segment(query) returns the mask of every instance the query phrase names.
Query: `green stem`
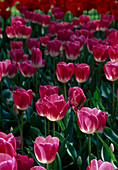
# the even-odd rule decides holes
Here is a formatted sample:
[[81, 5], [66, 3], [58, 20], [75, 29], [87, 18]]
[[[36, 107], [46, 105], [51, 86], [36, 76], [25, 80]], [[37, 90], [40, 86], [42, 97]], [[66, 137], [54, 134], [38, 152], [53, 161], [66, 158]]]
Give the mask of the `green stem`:
[[[95, 63], [94, 58], [92, 58], [92, 62], [91, 71], [92, 82], [91, 89], [92, 93], [94, 90], [94, 61]], [[92, 57], [93, 57], [93, 56], [92, 55]]]
[[36, 71], [35, 78], [35, 82], [36, 94], [36, 102], [38, 98], [37, 99], [38, 94], [37, 83], [37, 68]]
[[46, 117], [44, 117], [44, 126], [45, 138], [47, 136], [46, 129]]
[[50, 121], [48, 119], [48, 136], [50, 133]]
[[28, 77], [28, 89], [30, 89], [30, 77]]
[[88, 134], [88, 149], [89, 159], [89, 163], [91, 160], [91, 141], [90, 134]]
[[[64, 97], [66, 102], [67, 102], [66, 89], [66, 83], [64, 83]], [[64, 117], [64, 123], [66, 129], [67, 121], [67, 112]]]
[[98, 88], [100, 88], [101, 80], [101, 62], [99, 65], [99, 77], [98, 84]]
[[97, 135], [97, 160], [99, 160], [99, 139]]
[[112, 114], [113, 124], [112, 125], [114, 126], [115, 117], [114, 106], [114, 98], [115, 86], [115, 82], [113, 80], [112, 87]]
[[55, 58], [53, 58], [53, 62], [54, 72], [54, 87], [55, 85], [55, 68], [56, 70], [55, 65]]
[[22, 156], [24, 154], [23, 147], [23, 111], [19, 111], [21, 112], [21, 124], [19, 126], [20, 133], [21, 139], [21, 148]]
[[55, 135], [55, 121], [53, 121], [53, 138]]

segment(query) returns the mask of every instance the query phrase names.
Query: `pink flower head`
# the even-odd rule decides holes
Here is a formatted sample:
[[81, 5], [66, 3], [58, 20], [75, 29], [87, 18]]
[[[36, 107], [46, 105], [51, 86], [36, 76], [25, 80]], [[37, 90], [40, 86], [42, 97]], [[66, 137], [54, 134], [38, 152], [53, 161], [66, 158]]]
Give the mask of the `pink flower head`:
[[42, 59], [42, 54], [39, 48], [33, 48], [32, 51], [31, 56], [32, 66], [35, 68], [39, 68], [44, 67], [45, 63], [45, 60]]
[[8, 65], [7, 70], [7, 76], [8, 78], [12, 78], [16, 75], [17, 71], [17, 63], [15, 62], [10, 62], [12, 63]]
[[17, 107], [19, 110], [26, 110], [30, 105], [31, 104], [33, 95], [32, 94], [32, 90], [30, 89], [26, 91], [27, 90], [20, 88], [22, 89], [17, 89], [17, 90], [12, 92], [13, 99], [14, 103]]
[[41, 14], [37, 12], [33, 12], [31, 18], [32, 23], [42, 24], [41, 23]]
[[106, 29], [105, 32], [105, 37], [108, 38], [108, 37], [110, 34], [110, 33], [118, 31], [117, 30], [112, 28], [110, 29]]
[[21, 62], [23, 57], [24, 51], [21, 49], [11, 49], [9, 52], [10, 57], [13, 62]]
[[11, 63], [12, 62], [8, 59], [4, 61], [3, 59], [2, 64], [3, 69], [2, 76], [3, 77], [7, 76], [8, 72], [8, 67]]
[[23, 5], [20, 5], [19, 8], [20, 13], [23, 17], [24, 16], [26, 11], [27, 11], [27, 6]]
[[109, 26], [110, 24], [110, 20], [107, 20], [103, 19], [101, 20], [100, 21], [99, 28], [101, 31], [105, 31]]
[[107, 15], [104, 13], [102, 13], [101, 16], [101, 20], [107, 20], [111, 23], [110, 24], [112, 23], [114, 19], [114, 15], [110, 14], [112, 15]]
[[34, 159], [32, 158], [30, 158], [26, 155], [22, 155], [18, 154], [16, 157], [17, 164], [18, 166], [18, 170], [22, 170], [20, 169], [25, 170], [30, 170], [30, 168], [32, 168], [34, 163]]
[[31, 22], [32, 17], [33, 13], [34, 12], [30, 11], [26, 10], [25, 13], [25, 18], [26, 22]]
[[86, 43], [88, 51], [91, 53], [93, 53], [93, 46], [97, 45], [98, 44], [102, 43], [102, 40], [101, 39], [93, 38], [95, 37], [88, 39]]
[[15, 37], [15, 32], [14, 27], [10, 26], [8, 26], [7, 25], [6, 30], [7, 37], [11, 39]]
[[76, 60], [78, 57], [80, 49], [80, 44], [76, 42], [66, 41], [64, 45], [65, 53], [66, 57], [70, 60]]
[[113, 165], [110, 163], [106, 161], [104, 163], [102, 160], [98, 160], [98, 162], [96, 159], [92, 159], [94, 160], [91, 160], [89, 166], [85, 169], [88, 170], [114, 170]]
[[72, 31], [73, 29], [73, 23], [65, 22], [60, 22], [56, 24], [56, 25], [58, 31], [61, 30], [65, 30], [63, 29], [70, 30]]
[[12, 16], [11, 18], [11, 22], [18, 21], [19, 21], [23, 24], [25, 25], [26, 23], [25, 19], [20, 16]]
[[5, 153], [10, 155], [11, 157], [16, 156], [16, 142], [15, 138], [12, 133], [7, 134], [9, 135], [4, 134], [6, 133], [0, 132], [0, 153]]
[[90, 70], [90, 66], [84, 63], [80, 64], [75, 64], [75, 77], [77, 81], [77, 82], [82, 83], [86, 81], [88, 79]]
[[114, 44], [114, 45], [109, 47], [108, 50], [109, 57], [112, 62], [118, 62], [118, 44]]
[[20, 39], [21, 38], [26, 39], [30, 37], [32, 32], [32, 27], [31, 26], [19, 25], [15, 27], [15, 32], [16, 38]]
[[39, 89], [39, 93], [41, 98], [42, 98], [43, 100], [44, 96], [49, 96], [53, 94], [58, 94], [59, 88], [58, 86], [44, 85], [46, 86], [40, 86]]
[[83, 107], [83, 108], [77, 111], [77, 119], [80, 130], [84, 133], [91, 134], [95, 132], [95, 131], [102, 132], [104, 129], [106, 122], [107, 118], [107, 114], [106, 113], [102, 111], [97, 109], [98, 108], [94, 108], [92, 109], [87, 107]]
[[0, 154], [0, 169], [3, 170], [17, 170], [17, 163], [15, 157], [11, 157], [9, 154], [1, 153]]
[[72, 63], [68, 63], [68, 64], [64, 62], [59, 62], [56, 67], [56, 74], [58, 81], [62, 82], [63, 83], [67, 83], [71, 78], [74, 72], [74, 64]]
[[81, 24], [86, 23], [89, 21], [90, 21], [90, 16], [88, 15], [82, 15], [84, 14], [80, 15], [79, 20], [80, 18], [80, 22]]
[[43, 117], [45, 117], [44, 108], [42, 99], [41, 98], [39, 99], [38, 100], [35, 104], [36, 110], [39, 115]]
[[80, 25], [80, 19], [76, 18], [73, 18], [72, 20], [73, 26], [74, 28], [78, 28]]
[[45, 138], [44, 138], [40, 136], [35, 139], [34, 146], [34, 152], [36, 157], [39, 162], [46, 164], [51, 163], [55, 158], [57, 151], [59, 147], [59, 139], [56, 137], [51, 137], [50, 135], [48, 136]]
[[108, 62], [104, 65], [104, 71], [106, 78], [110, 81], [114, 81], [118, 80], [118, 62], [116, 63], [110, 61]]
[[30, 169], [31, 170], [46, 170], [44, 167], [40, 166], [35, 166]]
[[62, 46], [60, 41], [58, 40], [51, 40], [53, 41], [48, 41], [47, 44], [48, 53], [49, 53], [51, 57], [57, 57], [59, 54], [61, 49], [61, 45]]
[[26, 40], [28, 50], [31, 55], [31, 53], [33, 48], [39, 48], [40, 46], [40, 44], [38, 38], [30, 38]]
[[48, 27], [48, 34], [50, 37], [54, 37], [57, 33], [57, 23], [53, 21], [50, 21], [50, 23]]
[[60, 11], [62, 10], [55, 12], [53, 15], [53, 17], [56, 19], [54, 20], [61, 21], [63, 19], [64, 15], [64, 11]]
[[93, 54], [95, 61], [100, 62], [104, 62], [107, 58], [108, 54], [108, 50], [107, 45], [97, 44], [94, 46], [93, 47]]
[[114, 31], [110, 33], [108, 37], [108, 40], [110, 45], [118, 44], [118, 31]]
[[51, 17], [48, 15], [42, 14], [41, 17], [41, 23], [43, 27], [48, 27], [50, 22]]
[[35, 74], [36, 70], [32, 65], [31, 61], [27, 60], [21, 63], [18, 63], [18, 67], [21, 74], [25, 77], [30, 77]]
[[10, 42], [11, 49], [22, 49], [23, 45], [23, 42], [21, 41], [13, 41], [15, 42]]
[[46, 46], [48, 41], [49, 41], [50, 37], [47, 35], [43, 37], [40, 37], [40, 41], [42, 45], [42, 46]]
[[59, 35], [57, 36], [59, 40], [63, 43], [68, 40], [69, 40], [71, 35], [73, 35], [73, 32], [69, 29], [63, 29], [59, 30], [57, 34]]
[[[21, 148], [21, 136], [17, 136], [19, 137], [15, 137], [16, 143], [16, 150], [20, 150]], [[19, 110], [17, 108], [15, 104], [14, 107], [16, 107], [17, 111]]]
[[68, 99], [70, 104], [76, 107], [80, 106], [79, 107], [79, 108], [83, 106], [83, 104], [86, 100], [86, 95], [85, 97], [83, 90], [81, 88], [74, 86], [76, 87], [70, 87], [68, 93], [68, 97], [69, 95]]
[[75, 30], [75, 35], [79, 37], [80, 36], [82, 35], [85, 36], [86, 42], [88, 38], [92, 38], [93, 37], [93, 33], [88, 30], [84, 29], [80, 29], [82, 30]]

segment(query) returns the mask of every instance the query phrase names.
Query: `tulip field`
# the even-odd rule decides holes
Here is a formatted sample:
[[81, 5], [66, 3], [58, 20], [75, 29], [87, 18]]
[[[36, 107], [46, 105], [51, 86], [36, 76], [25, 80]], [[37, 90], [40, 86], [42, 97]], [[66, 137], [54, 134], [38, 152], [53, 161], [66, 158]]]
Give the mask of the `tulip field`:
[[0, 3], [0, 170], [67, 170], [71, 169], [76, 170], [118, 170], [118, 1], [112, 0], [96, 0], [25, 0], [1, 0]]

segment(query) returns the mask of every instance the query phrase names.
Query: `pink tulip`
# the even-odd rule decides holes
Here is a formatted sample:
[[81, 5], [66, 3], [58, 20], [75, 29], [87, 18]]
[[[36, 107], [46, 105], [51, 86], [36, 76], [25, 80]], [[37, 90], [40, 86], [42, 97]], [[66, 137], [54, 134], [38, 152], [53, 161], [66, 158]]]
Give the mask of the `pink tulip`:
[[33, 13], [34, 12], [30, 11], [26, 10], [25, 13], [25, 18], [26, 22], [31, 22], [32, 17]]
[[17, 164], [18, 166], [18, 170], [30, 170], [30, 168], [32, 168], [34, 163], [34, 159], [32, 158], [30, 158], [26, 155], [22, 155], [18, 154], [16, 157]]
[[10, 42], [11, 49], [22, 49], [23, 45], [23, 42], [21, 41], [13, 41], [15, 42]]
[[92, 159], [94, 160], [91, 160], [89, 166], [85, 169], [88, 170], [114, 170], [113, 165], [110, 163], [106, 161], [106, 162], [101, 161], [103, 160], [99, 160], [97, 161], [96, 159]]
[[109, 47], [108, 50], [109, 57], [112, 62], [118, 62], [118, 44], [114, 44], [114, 45]]
[[76, 18], [78, 19], [74, 18], [72, 20], [73, 26], [74, 28], [78, 28], [80, 25], [80, 19]]
[[44, 112], [44, 107], [42, 99], [41, 98], [39, 99], [38, 100], [35, 104], [36, 110], [39, 115], [43, 117], [45, 117], [46, 116]]
[[107, 39], [109, 35], [111, 35], [109, 34], [118, 30], [112, 28], [110, 29], [106, 29], [105, 32], [105, 36]]
[[31, 53], [33, 48], [39, 48], [40, 46], [40, 44], [38, 38], [30, 38], [26, 40], [28, 50], [31, 55]]
[[66, 58], [68, 58], [70, 60], [76, 60], [78, 57], [80, 49], [80, 44], [75, 42], [67, 41], [66, 41], [64, 45], [65, 52]]
[[12, 16], [11, 18], [11, 22], [18, 21], [19, 21], [23, 24], [25, 25], [26, 23], [25, 19], [20, 16]]
[[80, 106], [79, 107], [79, 108], [83, 106], [83, 104], [86, 100], [86, 96], [84, 94], [83, 90], [81, 88], [77, 87], [70, 87], [68, 93], [68, 97], [69, 95], [68, 99], [70, 104], [76, 107]]
[[46, 96], [44, 97], [42, 103], [43, 111], [44, 113], [48, 120], [49, 119], [51, 121], [57, 121], [63, 118], [65, 115], [69, 106], [69, 101], [66, 103], [64, 99], [63, 95], [58, 96], [57, 94], [53, 94], [49, 96], [50, 97]]
[[62, 29], [60, 30], [59, 30], [57, 34], [59, 34], [57, 36], [59, 40], [63, 43], [68, 40], [69, 40], [71, 35], [73, 35], [73, 32], [69, 29]]
[[10, 62], [12, 63], [8, 65], [7, 70], [7, 76], [8, 78], [12, 78], [16, 75], [17, 71], [17, 63], [15, 62]]
[[40, 37], [40, 41], [42, 45], [42, 46], [46, 46], [48, 41], [49, 41], [50, 37], [47, 35], [43, 37]]
[[93, 37], [93, 33], [85, 29], [80, 29], [82, 30], [75, 30], [75, 35], [79, 37], [82, 35], [85, 36], [86, 42], [88, 38], [92, 38]]
[[53, 21], [50, 21], [50, 23], [48, 27], [48, 34], [51, 38], [52, 37], [56, 36], [57, 32], [57, 23]]
[[3, 170], [17, 170], [17, 163], [15, 158], [10, 156], [10, 155], [2, 153], [0, 153], [0, 169]]
[[81, 24], [84, 23], [88, 23], [86, 22], [90, 21], [90, 16], [88, 15], [82, 15], [84, 14], [80, 15], [79, 20], [80, 18], [80, 22]]
[[2, 29], [0, 27], [0, 39], [4, 38], [3, 37], [2, 33]]
[[11, 49], [9, 52], [10, 57], [13, 62], [21, 62], [23, 57], [24, 51], [21, 49]]
[[11, 157], [16, 156], [16, 142], [15, 138], [12, 133], [7, 134], [9, 135], [4, 134], [6, 133], [0, 132], [0, 153], [5, 153], [10, 155]]
[[95, 61], [99, 62], [103, 62], [107, 59], [108, 53], [107, 45], [97, 44], [94, 46], [93, 47], [93, 54]]
[[3, 77], [7, 76], [8, 72], [8, 67], [11, 63], [12, 62], [8, 59], [4, 61], [3, 59], [2, 64], [3, 70], [2, 77]]
[[107, 114], [106, 113], [102, 111], [97, 109], [98, 108], [94, 108], [92, 109], [87, 107], [83, 107], [83, 108], [77, 111], [77, 119], [80, 130], [84, 133], [91, 134], [95, 132], [95, 131], [102, 132], [104, 129], [106, 122], [107, 118]]
[[110, 20], [102, 19], [100, 20], [99, 29], [102, 31], [106, 31], [104, 30], [108, 29], [109, 26], [111, 21]]
[[73, 23], [65, 22], [60, 22], [56, 24], [57, 30], [57, 31], [61, 30], [65, 30], [65, 28], [68, 32], [69, 30], [72, 31], [73, 29]]
[[42, 98], [43, 100], [44, 96], [49, 96], [53, 94], [58, 94], [59, 88], [58, 86], [44, 85], [46, 86], [40, 86], [39, 89], [39, 93], [41, 98]]
[[88, 39], [86, 43], [88, 51], [91, 53], [93, 53], [93, 46], [97, 45], [98, 44], [102, 43], [102, 40], [101, 39], [93, 38], [95, 37]]
[[75, 77], [77, 81], [77, 82], [82, 83], [86, 81], [88, 79], [90, 70], [90, 66], [84, 63], [80, 64], [75, 64]]
[[30, 169], [31, 170], [46, 170], [44, 167], [40, 166], [35, 166]]
[[114, 31], [110, 33], [108, 37], [108, 40], [110, 45], [118, 44], [118, 31]]
[[62, 11], [58, 11], [54, 13], [53, 17], [54, 17], [56, 21], [58, 21], [62, 20], [64, 16], [64, 12]]
[[74, 64], [72, 63], [68, 63], [68, 64], [64, 62], [59, 62], [56, 67], [56, 74], [58, 81], [62, 82], [63, 83], [67, 83], [71, 78], [74, 72]]
[[7, 37], [11, 39], [15, 37], [15, 31], [13, 26], [8, 26], [7, 25], [6, 30]]
[[33, 48], [32, 51], [31, 56], [32, 66], [35, 68], [39, 68], [44, 67], [45, 63], [45, 60], [42, 59], [42, 54], [39, 48]]
[[32, 101], [32, 96], [33, 98], [32, 94], [32, 90], [30, 89], [26, 91], [27, 90], [20, 88], [22, 89], [17, 89], [17, 90], [12, 92], [13, 100], [15, 105], [16, 105], [19, 110], [26, 110], [30, 105]]
[[48, 41], [47, 43], [47, 47], [49, 55], [52, 57], [57, 57], [59, 54], [62, 46], [60, 41], [58, 40], [51, 40], [53, 41]]
[[31, 21], [32, 23], [36, 23], [40, 25], [41, 23], [41, 14], [37, 12], [33, 12], [31, 16]]
[[31, 61], [27, 60], [21, 63], [18, 63], [18, 67], [21, 74], [25, 77], [30, 77], [35, 74], [36, 70], [32, 65]]
[[104, 71], [106, 78], [110, 81], [114, 81], [118, 80], [118, 62], [116, 63], [110, 61], [108, 62], [104, 65]]
[[[19, 137], [15, 137], [16, 143], [16, 150], [21, 150], [21, 136], [17, 136]], [[14, 106], [13, 110], [14, 109], [14, 113], [17, 114], [16, 112], [19, 112], [18, 111], [18, 110], [16, 106], [15, 104]], [[15, 108], [15, 107], [16, 107], [16, 108]], [[16, 109], [16, 111], [15, 110]]]
[[51, 17], [48, 15], [42, 14], [41, 17], [41, 23], [43, 27], [48, 27], [50, 22]]
[[48, 136], [45, 138], [44, 138], [40, 136], [35, 139], [34, 146], [34, 152], [36, 157], [39, 162], [46, 164], [51, 163], [55, 158], [57, 151], [59, 147], [59, 139], [56, 137], [51, 137], [50, 135]]
[[21, 38], [26, 39], [30, 37], [32, 32], [32, 27], [31, 26], [19, 25], [15, 27], [14, 26], [16, 38], [20, 39]]

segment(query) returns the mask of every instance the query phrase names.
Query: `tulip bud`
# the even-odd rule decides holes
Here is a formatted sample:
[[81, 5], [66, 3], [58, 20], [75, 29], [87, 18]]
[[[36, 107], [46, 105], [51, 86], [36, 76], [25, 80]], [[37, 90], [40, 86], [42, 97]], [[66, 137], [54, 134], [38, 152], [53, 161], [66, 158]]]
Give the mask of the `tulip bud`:
[[114, 152], [114, 146], [112, 142], [109, 147], [112, 152]]
[[81, 166], [82, 162], [82, 159], [80, 155], [77, 159], [77, 165], [80, 166]]

